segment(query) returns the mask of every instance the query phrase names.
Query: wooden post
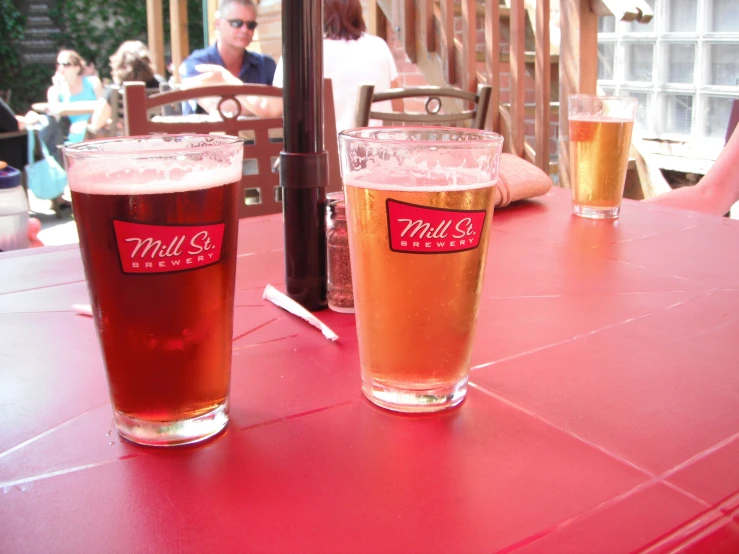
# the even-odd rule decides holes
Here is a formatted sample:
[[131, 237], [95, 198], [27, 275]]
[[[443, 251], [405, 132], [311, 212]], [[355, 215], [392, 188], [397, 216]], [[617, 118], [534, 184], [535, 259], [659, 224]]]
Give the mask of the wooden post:
[[210, 44], [212, 44], [216, 41], [217, 37], [217, 33], [215, 31], [215, 13], [218, 8], [218, 0], [207, 0], [208, 4], [208, 18], [207, 23], [209, 30], [209, 34]]
[[454, 5], [453, 0], [441, 0], [440, 9], [441, 7], [441, 33], [440, 31], [441, 43], [439, 52], [442, 62], [444, 77], [448, 84], [454, 85], [457, 81], [455, 68], [456, 64], [454, 46], [454, 40], [455, 36], [454, 29]]
[[560, 85], [559, 135], [558, 139], [559, 153], [559, 186], [570, 187], [569, 149], [568, 95], [577, 93], [596, 94], [597, 76], [597, 15], [590, 9], [590, 0], [560, 0], [560, 19], [561, 41], [559, 65]]
[[377, 12], [378, 8], [377, 4], [377, 0], [368, 0], [366, 9], [367, 13], [366, 23], [369, 34], [378, 35], [378, 31]]
[[170, 19], [171, 49], [173, 73], [176, 84], [180, 82], [179, 68], [182, 62], [189, 54], [189, 44], [187, 24], [188, 19], [187, 12], [187, 0], [170, 0]]
[[407, 55], [412, 63], [417, 63], [416, 45], [415, 12], [415, 2], [412, 0], [401, 0], [398, 4], [399, 8], [399, 39], [403, 45]]
[[549, 175], [550, 170], [549, 165], [550, 123], [551, 77], [550, 38], [550, 0], [537, 0], [536, 9], [535, 38], [536, 49], [535, 70], [535, 87], [536, 103], [535, 108], [536, 112], [535, 119], [535, 164]]
[[434, 39], [433, 23], [434, 17], [433, 12], [434, 8], [434, 4], [433, 0], [421, 0], [420, 4], [421, 8], [420, 16], [421, 22], [422, 39], [426, 52], [429, 53], [436, 51], [435, 38]]
[[476, 49], [477, 40], [476, 25], [476, 5], [475, 0], [462, 0], [462, 9], [463, 27], [466, 31], [463, 35], [463, 46], [462, 59], [463, 68], [461, 82], [461, 88], [470, 92], [475, 92], [477, 87], [477, 72]]
[[500, 6], [498, 0], [485, 0], [485, 51], [486, 67], [489, 78], [488, 83], [492, 85], [492, 91], [488, 113], [488, 117], [489, 123], [488, 128], [493, 131], [500, 133], [500, 86], [501, 82], [500, 75]]
[[148, 46], [152, 60], [157, 70], [160, 74], [164, 75], [166, 71], [166, 67], [164, 61], [164, 38], [163, 17], [162, 0], [146, 0], [147, 12], [147, 16]]
[[510, 31], [511, 36], [510, 53], [511, 83], [511, 99], [512, 107], [511, 111], [512, 121], [512, 144], [509, 151], [520, 157], [524, 157], [525, 127], [525, 21], [526, 12], [523, 0], [511, 0]]

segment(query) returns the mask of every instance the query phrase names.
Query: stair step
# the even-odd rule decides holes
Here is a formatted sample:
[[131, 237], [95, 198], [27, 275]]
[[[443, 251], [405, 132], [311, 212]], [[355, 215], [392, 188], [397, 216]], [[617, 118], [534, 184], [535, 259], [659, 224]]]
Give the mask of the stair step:
[[[501, 20], [506, 20], [510, 18], [510, 8], [505, 6], [501, 4], [499, 7], [499, 12]], [[480, 18], [484, 18], [485, 14], [485, 7], [484, 3], [476, 2], [476, 17]], [[462, 8], [461, 4], [454, 3], [454, 15], [462, 17]]]
[[[536, 57], [536, 53], [533, 51], [526, 51], [525, 54], [525, 64], [534, 64]], [[501, 53], [500, 58], [501, 63], [510, 63], [510, 54], [509, 50]], [[476, 61], [481, 62], [485, 62], [485, 51], [476, 51]], [[551, 64], [559, 63], [559, 54], [550, 54]]]
[[[524, 103], [524, 115], [532, 117], [536, 115], [536, 103]], [[550, 106], [551, 114], [555, 115], [559, 114], [560, 104], [559, 102], [554, 101], [550, 102]], [[512, 103], [504, 103], [500, 106], [506, 109], [510, 113], [512, 109]]]
[[56, 49], [56, 41], [49, 39], [40, 39], [24, 39], [20, 41], [20, 43], [24, 50], [47, 50], [47, 51]]
[[53, 21], [47, 15], [43, 14], [36, 15], [30, 16], [26, 18], [26, 26], [29, 27], [51, 26], [55, 25]]
[[34, 29], [26, 28], [24, 34], [27, 36], [40, 37], [47, 36], [50, 34], [56, 34], [61, 31], [57, 28], [51, 28], [48, 27], [44, 28], [32, 28]]
[[52, 64], [56, 61], [56, 52], [44, 53], [35, 53], [29, 52], [27, 53], [23, 53], [22, 57], [25, 63]]

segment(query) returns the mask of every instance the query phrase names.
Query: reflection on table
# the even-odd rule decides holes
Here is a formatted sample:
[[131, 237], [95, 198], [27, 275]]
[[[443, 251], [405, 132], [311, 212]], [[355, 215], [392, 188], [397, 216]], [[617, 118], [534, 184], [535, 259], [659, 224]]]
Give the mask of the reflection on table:
[[334, 344], [313, 327], [261, 299], [267, 282], [284, 289], [283, 223], [279, 215], [242, 219], [239, 224], [230, 423], [224, 435], [197, 447], [159, 450], [129, 444], [116, 435], [94, 321], [74, 313], [71, 305], [90, 303], [77, 246], [0, 254], [0, 511], [3, 551], [383, 552], [730, 552], [739, 552], [739, 371], [739, 222], [626, 200], [619, 221], [589, 221], [572, 216], [568, 190], [555, 189], [544, 197], [495, 211], [467, 399], [459, 408], [430, 416], [403, 416], [374, 407], [362, 397], [354, 316], [325, 311], [318, 314], [341, 338]]

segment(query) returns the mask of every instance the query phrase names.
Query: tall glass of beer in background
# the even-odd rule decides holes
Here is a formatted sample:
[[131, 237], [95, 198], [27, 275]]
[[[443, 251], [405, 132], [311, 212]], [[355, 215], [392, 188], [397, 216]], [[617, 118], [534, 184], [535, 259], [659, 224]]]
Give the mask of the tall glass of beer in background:
[[458, 404], [465, 397], [493, 210], [494, 190], [503, 138], [492, 132], [450, 128], [379, 127], [346, 131], [340, 134], [341, 169], [345, 187], [351, 263], [361, 370], [364, 394], [377, 405], [397, 411], [424, 412], [440, 410]]
[[106, 369], [116, 428], [124, 438], [142, 444], [166, 446], [196, 442], [220, 432], [227, 424], [228, 418], [237, 228], [237, 201], [242, 171], [243, 141], [234, 137], [199, 135], [132, 137], [80, 143], [63, 149], [92, 308]]
[[619, 214], [623, 195], [632, 133], [637, 104], [637, 99], [628, 97], [601, 97], [589, 95], [570, 95], [568, 100], [571, 182], [574, 214], [584, 217], [598, 219], [616, 218]]

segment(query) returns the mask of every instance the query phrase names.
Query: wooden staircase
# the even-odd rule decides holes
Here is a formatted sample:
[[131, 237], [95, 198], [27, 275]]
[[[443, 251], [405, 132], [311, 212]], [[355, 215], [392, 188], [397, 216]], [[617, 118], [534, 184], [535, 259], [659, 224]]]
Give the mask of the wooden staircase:
[[58, 50], [56, 36], [60, 31], [58, 25], [49, 18], [49, 13], [56, 4], [56, 0], [32, 0], [28, 2], [16, 2], [19, 11], [26, 17], [25, 35], [18, 45], [18, 49], [24, 64], [38, 63], [50, 67], [54, 67]]
[[[534, 0], [368, 0], [370, 10], [377, 9], [379, 20], [386, 18], [391, 29], [396, 31], [410, 60], [418, 66], [431, 84], [455, 86], [473, 92], [478, 83], [491, 84], [493, 89], [487, 128], [502, 134], [505, 139], [504, 149], [535, 164], [550, 175], [562, 186], [569, 186], [567, 132], [558, 132], [568, 126], [566, 109], [560, 110], [559, 99], [575, 93], [596, 94], [597, 72], [597, 15], [616, 15], [618, 19], [649, 21], [654, 14], [643, 0]], [[375, 29], [382, 35], [382, 26], [378, 21]], [[553, 27], [551, 6], [555, 8]]]
[[[559, 44], [551, 45], [549, 35], [549, 0], [538, 0], [537, 5], [528, 0], [376, 0], [376, 8], [398, 34], [408, 56], [421, 70], [430, 84], [451, 85], [473, 92], [478, 84], [491, 84], [493, 89], [487, 128], [505, 136], [504, 150], [529, 160], [556, 178], [558, 172], [557, 155], [557, 132], [559, 112]], [[538, 28], [545, 30], [537, 35], [537, 18], [542, 18]], [[376, 27], [381, 34], [381, 21]], [[444, 106], [448, 110], [455, 110], [453, 106]]]

